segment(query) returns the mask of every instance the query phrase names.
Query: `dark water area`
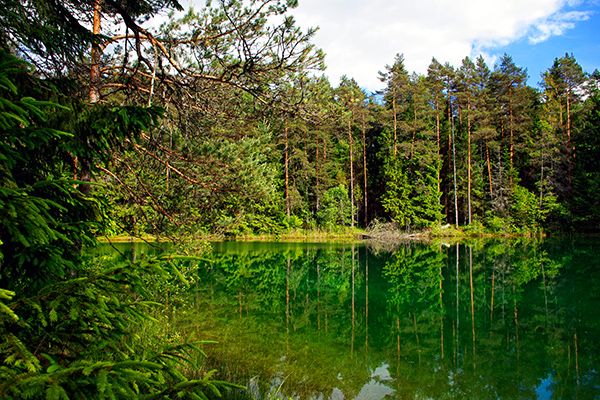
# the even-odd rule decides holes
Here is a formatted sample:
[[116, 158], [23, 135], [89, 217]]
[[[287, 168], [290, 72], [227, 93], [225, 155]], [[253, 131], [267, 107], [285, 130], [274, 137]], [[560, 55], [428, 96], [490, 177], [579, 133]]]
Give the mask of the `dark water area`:
[[600, 241], [589, 239], [565, 240], [551, 239], [543, 241], [519, 240], [489, 240], [459, 244], [404, 243], [392, 251], [378, 250], [363, 244], [217, 243], [199, 264], [200, 279], [189, 305], [178, 321], [182, 330], [201, 338], [219, 342], [205, 347], [209, 362], [219, 370], [220, 377], [248, 385], [255, 398], [364, 399], [600, 399]]

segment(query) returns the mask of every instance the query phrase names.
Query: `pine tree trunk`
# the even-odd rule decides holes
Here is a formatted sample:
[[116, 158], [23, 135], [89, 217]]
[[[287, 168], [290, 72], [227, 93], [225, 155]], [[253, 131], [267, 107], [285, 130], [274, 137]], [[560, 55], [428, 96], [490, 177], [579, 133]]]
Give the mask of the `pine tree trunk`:
[[395, 160], [397, 156], [397, 113], [396, 98], [394, 94], [392, 101], [393, 99], [392, 107], [393, 105], [393, 156]]
[[[452, 103], [450, 89], [450, 83], [448, 80], [448, 121], [450, 128], [450, 133], [448, 136], [448, 165], [449, 169], [452, 163], [453, 175], [454, 203], [455, 209], [455, 224], [458, 228], [458, 211], [456, 187], [457, 187], [456, 178], [455, 148], [454, 128], [454, 124], [452, 116]], [[451, 211], [447, 205], [447, 212], [449, 217]], [[450, 194], [448, 188], [448, 193], [446, 197], [448, 203], [448, 199]]]
[[354, 207], [355, 209], [354, 198], [354, 180], [353, 157], [353, 142], [351, 125], [351, 121], [349, 119], [348, 124], [348, 130], [349, 150], [350, 172], [350, 186], [351, 208], [351, 227], [355, 227], [355, 212]]
[[573, 167], [573, 163], [575, 155], [573, 149], [571, 138], [571, 109], [570, 88], [566, 95], [566, 127], [567, 139], [566, 143], [567, 163], [567, 192], [570, 197], [572, 189]]
[[286, 214], [288, 218], [291, 216], [291, 211], [289, 193], [289, 150], [288, 131], [288, 127], [286, 123], [284, 123], [284, 164], [285, 184], [284, 191], [286, 207]]
[[99, 40], [98, 36], [101, 32], [101, 22], [102, 0], [94, 0], [93, 9], [93, 27], [94, 41], [92, 45], [91, 52], [90, 80], [89, 95], [89, 102], [93, 104], [98, 102], [100, 97], [99, 83], [100, 77], [100, 60], [102, 51], [98, 41]]
[[413, 121], [413, 128], [411, 145], [410, 158], [411, 159], [413, 158], [414, 154], [415, 143], [417, 130], [417, 118], [416, 101], [415, 103], [413, 99], [413, 105], [414, 113], [413, 111], [414, 116]]
[[367, 152], [366, 147], [367, 149], [366, 136], [366, 126], [365, 117], [363, 113], [362, 120], [362, 130], [363, 152], [363, 187], [364, 209], [364, 225], [366, 228], [368, 221], [368, 206], [367, 185], [368, 181], [367, 172]]
[[316, 151], [315, 160], [315, 189], [316, 207], [316, 211], [319, 211], [320, 207], [319, 188], [319, 138], [318, 131], [319, 130], [315, 129], [315, 147]]
[[471, 192], [472, 183], [471, 170], [471, 162], [472, 164], [471, 155], [471, 128], [470, 111], [471, 107], [470, 102], [470, 97], [468, 97], [467, 102], [467, 134], [468, 138], [467, 149], [467, 173], [468, 177], [467, 182], [468, 217], [468, 223], [471, 224], [472, 220], [472, 215]]
[[437, 160], [438, 164], [436, 169], [437, 175], [437, 185], [438, 193], [442, 192], [441, 191], [441, 176], [440, 172], [441, 168], [441, 137], [440, 126], [439, 105], [439, 101], [436, 95], [435, 109], [436, 115], [436, 123], [437, 145]]
[[458, 214], [457, 191], [457, 183], [456, 160], [456, 150], [455, 146], [454, 127], [453, 123], [451, 127], [452, 139], [452, 151], [453, 173], [453, 184], [454, 198], [455, 220], [455, 225], [458, 229]]
[[509, 100], [509, 159], [510, 163], [509, 168], [509, 186], [512, 187], [513, 181], [514, 159], [514, 119], [512, 106], [512, 102]]
[[[100, 99], [100, 60], [102, 52], [101, 46], [98, 42], [101, 31], [101, 22], [102, 0], [94, 0], [93, 9], [93, 27], [94, 41], [91, 48], [90, 82], [89, 91], [89, 100], [90, 104], [96, 104]], [[83, 159], [75, 161], [80, 165], [80, 175], [79, 179], [82, 183], [79, 186], [79, 191], [85, 195], [86, 195], [90, 192], [91, 168], [87, 159]]]
[[451, 111], [450, 94], [448, 94], [447, 107], [447, 116], [448, 126], [450, 130], [447, 135], [448, 136], [447, 151], [445, 158], [448, 162], [444, 161], [444, 164], [447, 165], [444, 176], [445, 178], [443, 190], [444, 190], [445, 203], [444, 205], [446, 214], [447, 222], [450, 223], [452, 214], [450, 201], [450, 185], [449, 180], [450, 172], [452, 161], [452, 131], [453, 125], [451, 117]]
[[505, 148], [505, 121], [502, 119], [500, 128], [501, 132], [500, 148], [498, 152], [498, 160], [497, 164], [498, 168], [498, 180], [500, 193], [504, 187], [504, 179], [503, 175], [504, 167], [504, 161], [503, 156]]
[[[544, 146], [542, 145], [541, 163], [540, 180], [540, 189], [539, 202], [539, 206], [542, 207], [544, 194], [544, 183], [545, 167], [544, 150]], [[542, 140], [543, 142], [543, 137]]]
[[486, 161], [488, 173], [489, 185], [489, 189], [490, 197], [494, 196], [493, 195], [493, 182], [491, 166], [491, 160], [489, 148], [487, 142], [485, 143], [486, 153]]

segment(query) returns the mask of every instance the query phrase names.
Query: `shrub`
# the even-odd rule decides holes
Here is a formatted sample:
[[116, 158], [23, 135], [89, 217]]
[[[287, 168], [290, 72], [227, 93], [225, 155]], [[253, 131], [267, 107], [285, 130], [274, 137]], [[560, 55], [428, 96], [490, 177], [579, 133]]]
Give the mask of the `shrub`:
[[328, 229], [333, 229], [340, 226], [348, 226], [351, 222], [351, 205], [347, 190], [343, 185], [341, 185], [328, 189], [324, 194], [320, 210], [318, 211], [317, 216], [318, 222], [321, 227]]

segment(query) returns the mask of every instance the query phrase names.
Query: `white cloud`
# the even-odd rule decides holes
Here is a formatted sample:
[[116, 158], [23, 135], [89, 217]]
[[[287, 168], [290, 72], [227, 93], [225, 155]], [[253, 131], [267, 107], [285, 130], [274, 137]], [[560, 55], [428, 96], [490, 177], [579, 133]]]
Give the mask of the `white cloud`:
[[392, 62], [396, 53], [404, 53], [406, 66], [409, 71], [425, 72], [432, 58], [458, 65], [463, 57], [482, 55], [493, 62], [493, 49], [526, 37], [532, 45], [573, 28], [577, 22], [587, 20], [591, 14], [581, 11], [565, 11], [565, 7], [580, 6], [581, 0], [370, 0], [299, 0], [300, 6], [292, 12], [302, 27], [321, 27], [313, 41], [327, 53], [327, 74], [335, 85], [341, 75], [346, 74], [354, 78], [363, 86], [371, 90], [382, 87], [377, 78], [377, 72]]
[[532, 44], [536, 44], [544, 41], [548, 39], [552, 36], [558, 36], [563, 34], [568, 30], [574, 28], [576, 22], [584, 21], [590, 18], [590, 12], [574, 11], [570, 11], [572, 12], [558, 13], [534, 25], [531, 33], [528, 38], [529, 42]]

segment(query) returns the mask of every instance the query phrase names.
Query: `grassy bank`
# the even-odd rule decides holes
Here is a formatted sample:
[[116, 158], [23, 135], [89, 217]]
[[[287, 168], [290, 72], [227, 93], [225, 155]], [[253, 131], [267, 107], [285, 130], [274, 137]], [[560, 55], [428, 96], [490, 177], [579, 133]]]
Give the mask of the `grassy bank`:
[[364, 239], [365, 231], [357, 228], [341, 228], [334, 230], [296, 230], [275, 234], [259, 234], [243, 235], [232, 237], [222, 238], [225, 240], [253, 241], [262, 241], [317, 242], [356, 242]]
[[[364, 230], [356, 228], [341, 228], [332, 231], [322, 230], [296, 230], [274, 234], [253, 234], [232, 236], [215, 234], [199, 234], [192, 238], [196, 241], [255, 241], [310, 242], [354, 242], [363, 240], [366, 234]], [[145, 234], [138, 236], [125, 235], [105, 236], [98, 236], [99, 242], [114, 243], [158, 242], [181, 241], [182, 237], [159, 236]]]
[[347, 243], [365, 240], [371, 240], [391, 242], [413, 240], [452, 239], [487, 238], [544, 237], [544, 233], [540, 231], [528, 231], [524, 230], [514, 231], [490, 231], [477, 224], [456, 227], [448, 224], [416, 231], [407, 231], [400, 229], [393, 223], [383, 223], [373, 225], [366, 229], [343, 227], [333, 230], [309, 230], [299, 229], [286, 232], [267, 234], [249, 234], [233, 236], [229, 235], [200, 233], [194, 236], [183, 237], [171, 236], [160, 236], [145, 234], [140, 236], [122, 235], [97, 237], [100, 242], [119, 243], [153, 242], [218, 241], [254, 241], [277, 242], [330, 242]]

